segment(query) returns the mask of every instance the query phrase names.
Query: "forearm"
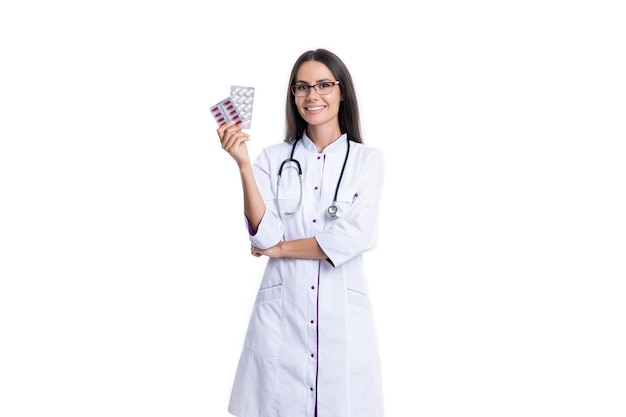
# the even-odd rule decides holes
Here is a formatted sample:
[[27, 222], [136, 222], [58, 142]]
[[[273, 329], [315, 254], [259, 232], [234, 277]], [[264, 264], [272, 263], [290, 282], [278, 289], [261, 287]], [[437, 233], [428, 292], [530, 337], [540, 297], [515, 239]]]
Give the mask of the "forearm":
[[278, 244], [282, 257], [308, 259], [326, 259], [327, 257], [318, 244], [316, 238], [310, 237], [312, 238], [306, 238], [282, 242]]
[[256, 232], [263, 216], [265, 212], [266, 207], [253, 175], [251, 164], [247, 164], [240, 167], [240, 172], [243, 191], [244, 209], [244, 213], [253, 231]]
[[311, 259], [327, 259], [327, 255], [322, 251], [315, 238], [311, 237], [312, 238], [306, 238], [280, 242], [273, 247], [263, 250], [253, 247], [252, 248], [252, 254], [255, 256], [265, 255], [274, 258], [288, 258]]

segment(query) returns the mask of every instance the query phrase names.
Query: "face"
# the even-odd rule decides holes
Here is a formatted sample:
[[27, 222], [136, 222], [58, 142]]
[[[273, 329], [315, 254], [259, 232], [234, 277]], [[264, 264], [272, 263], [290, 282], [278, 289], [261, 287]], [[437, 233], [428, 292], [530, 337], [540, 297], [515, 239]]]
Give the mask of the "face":
[[[341, 89], [339, 83], [332, 88], [332, 93], [324, 95], [320, 94], [313, 87], [309, 88], [307, 96], [295, 96], [295, 102], [300, 114], [309, 125], [317, 127], [327, 126], [331, 128], [339, 128], [338, 112], [341, 100]], [[297, 71], [295, 85], [312, 85], [326, 82], [331, 84], [337, 81], [327, 66], [320, 62], [316, 61], [308, 61], [303, 63]]]

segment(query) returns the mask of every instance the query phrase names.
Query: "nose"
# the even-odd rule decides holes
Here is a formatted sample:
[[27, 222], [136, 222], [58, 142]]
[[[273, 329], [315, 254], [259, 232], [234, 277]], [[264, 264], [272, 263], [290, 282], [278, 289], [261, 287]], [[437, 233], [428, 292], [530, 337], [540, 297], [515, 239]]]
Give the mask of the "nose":
[[305, 97], [309, 98], [313, 93], [316, 97], [319, 96], [318, 92], [316, 91], [316, 87], [309, 87], [308, 91], [307, 92], [307, 96]]

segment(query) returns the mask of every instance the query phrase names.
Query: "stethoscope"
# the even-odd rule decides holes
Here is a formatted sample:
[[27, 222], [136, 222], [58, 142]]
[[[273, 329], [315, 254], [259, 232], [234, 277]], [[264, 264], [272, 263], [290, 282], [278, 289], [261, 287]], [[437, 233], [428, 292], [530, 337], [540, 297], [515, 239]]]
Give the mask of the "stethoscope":
[[[290, 157], [284, 160], [279, 167], [277, 185], [277, 203], [280, 213], [286, 215], [292, 215], [296, 213], [300, 210], [302, 203], [303, 186], [302, 183], [302, 169], [298, 160], [294, 158], [294, 151], [299, 138], [294, 141], [291, 152]], [[280, 193], [280, 184], [283, 168], [286, 164], [290, 164], [294, 164], [298, 172], [299, 184], [299, 201], [294, 211], [284, 211], [280, 209], [280, 199], [278, 194]], [[337, 204], [338, 192], [345, 169], [349, 154], [350, 148], [350, 139], [346, 136], [347, 149], [341, 172], [337, 183], [332, 204], [327, 208], [326, 213], [327, 217], [332, 220], [335, 220], [341, 217], [342, 213], [341, 209]]]

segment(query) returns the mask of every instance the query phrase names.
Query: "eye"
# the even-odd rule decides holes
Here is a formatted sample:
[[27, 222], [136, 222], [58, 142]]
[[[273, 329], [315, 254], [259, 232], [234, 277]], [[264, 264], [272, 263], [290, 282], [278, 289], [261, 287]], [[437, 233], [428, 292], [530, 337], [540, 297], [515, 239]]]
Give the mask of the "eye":
[[320, 88], [325, 89], [330, 88], [333, 84], [329, 82], [323, 82], [319, 84], [318, 84]]
[[308, 90], [309, 87], [306, 85], [296, 85], [295, 88], [296, 91], [304, 91]]

